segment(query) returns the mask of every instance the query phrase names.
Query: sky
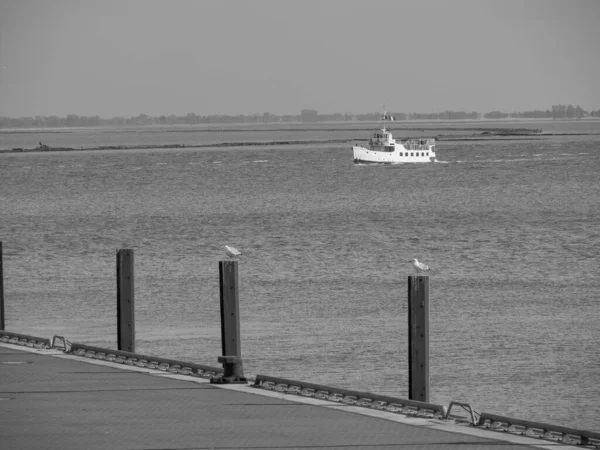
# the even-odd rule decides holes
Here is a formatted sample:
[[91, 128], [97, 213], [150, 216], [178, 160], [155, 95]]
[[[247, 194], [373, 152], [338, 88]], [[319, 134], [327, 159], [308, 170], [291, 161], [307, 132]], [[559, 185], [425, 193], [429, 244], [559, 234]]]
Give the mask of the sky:
[[164, 0], [0, 0], [0, 116], [16, 117], [77, 114], [104, 117], [148, 115], [278, 114], [299, 114], [302, 109], [315, 109], [322, 113], [414, 112], [475, 111], [482, 113], [496, 110], [508, 112], [550, 108], [554, 104], [574, 104], [588, 111], [600, 109], [600, 0]]

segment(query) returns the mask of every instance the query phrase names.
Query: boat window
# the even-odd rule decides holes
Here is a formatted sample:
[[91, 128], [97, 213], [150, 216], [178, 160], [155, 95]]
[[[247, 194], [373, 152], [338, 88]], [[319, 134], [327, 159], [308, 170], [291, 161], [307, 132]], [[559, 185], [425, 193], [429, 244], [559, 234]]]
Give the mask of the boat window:
[[411, 156], [414, 156], [414, 153], [411, 152]]

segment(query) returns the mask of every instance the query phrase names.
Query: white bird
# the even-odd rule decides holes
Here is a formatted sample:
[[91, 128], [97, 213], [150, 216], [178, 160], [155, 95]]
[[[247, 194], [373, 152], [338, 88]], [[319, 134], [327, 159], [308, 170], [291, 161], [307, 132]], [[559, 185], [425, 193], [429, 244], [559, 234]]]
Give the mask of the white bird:
[[425, 264], [420, 262], [415, 258], [412, 261], [412, 263], [415, 268], [417, 272], [417, 273], [430, 270], [429, 266]]
[[242, 255], [242, 253], [237, 249], [231, 246], [227, 245], [225, 245], [226, 255], [232, 259], [234, 259], [238, 256]]

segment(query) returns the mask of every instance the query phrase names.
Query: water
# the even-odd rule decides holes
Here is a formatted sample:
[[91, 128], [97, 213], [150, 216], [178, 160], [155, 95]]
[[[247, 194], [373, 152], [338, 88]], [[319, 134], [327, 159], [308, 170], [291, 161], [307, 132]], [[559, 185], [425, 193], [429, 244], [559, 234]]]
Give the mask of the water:
[[[116, 349], [115, 252], [120, 248], [135, 249], [136, 319], [136, 351], [216, 366], [220, 348], [218, 261], [225, 258], [224, 244], [233, 245], [246, 253], [239, 264], [242, 346], [245, 375], [264, 374], [403, 397], [408, 397], [406, 280], [413, 270], [409, 262], [415, 257], [430, 264], [430, 318], [431, 402], [446, 404], [452, 399], [471, 403], [476, 410], [596, 430], [600, 429], [599, 295], [598, 249], [600, 244], [600, 138], [594, 133], [527, 140], [448, 142], [438, 144], [438, 165], [354, 166], [348, 145], [261, 146], [230, 149], [170, 149], [0, 154], [0, 238], [3, 242], [7, 330], [45, 337], [62, 334], [72, 341]], [[85, 131], [77, 131], [77, 147], [135, 143], [128, 132], [88, 130], [93, 141], [104, 131], [108, 137], [91, 144]], [[290, 130], [212, 131], [217, 141], [232, 142], [244, 132], [244, 140], [274, 141]], [[600, 122], [547, 123], [556, 133], [580, 127], [600, 133]], [[0, 148], [11, 148], [15, 140], [39, 142], [35, 134], [0, 134]], [[296, 139], [324, 138], [326, 126], [293, 130]], [[359, 126], [336, 125], [336, 137], [365, 138]], [[189, 134], [169, 131], [169, 142], [188, 143]]]

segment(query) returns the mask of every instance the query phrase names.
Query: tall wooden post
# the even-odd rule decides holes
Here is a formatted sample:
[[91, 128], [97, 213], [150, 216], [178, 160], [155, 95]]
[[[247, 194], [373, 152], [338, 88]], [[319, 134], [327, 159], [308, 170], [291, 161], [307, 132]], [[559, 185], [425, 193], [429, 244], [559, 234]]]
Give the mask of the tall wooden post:
[[222, 344], [222, 356], [217, 359], [223, 364], [224, 374], [211, 379], [211, 383], [246, 383], [246, 379], [243, 374], [243, 365], [241, 355], [239, 304], [238, 271], [237, 261], [230, 260], [228, 261], [219, 261], [220, 293], [221, 330]]
[[409, 334], [408, 339], [409, 385], [409, 399], [425, 402], [429, 402], [430, 393], [429, 384], [429, 276], [408, 276], [408, 326]]
[[117, 267], [117, 328], [118, 350], [135, 353], [135, 331], [134, 308], [134, 253], [132, 249], [122, 249], [117, 251], [116, 259]]
[[0, 241], [0, 331], [5, 331], [5, 319], [4, 298], [3, 274], [3, 260], [2, 241]]

